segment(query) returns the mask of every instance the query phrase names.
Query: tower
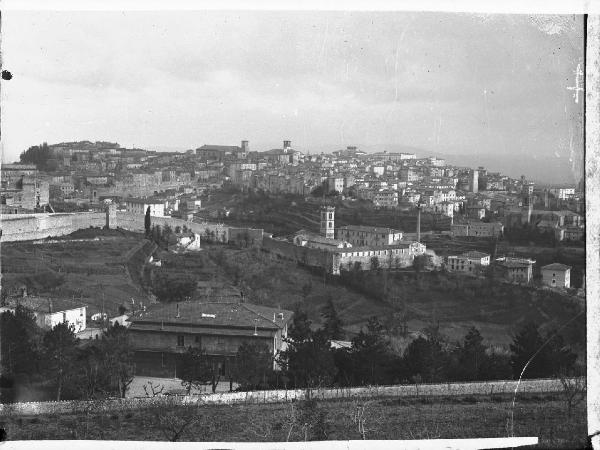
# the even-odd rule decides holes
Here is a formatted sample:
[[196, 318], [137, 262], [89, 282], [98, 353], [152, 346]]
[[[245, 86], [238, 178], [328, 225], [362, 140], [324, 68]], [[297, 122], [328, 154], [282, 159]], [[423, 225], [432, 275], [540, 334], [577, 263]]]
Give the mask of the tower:
[[284, 140], [283, 143], [283, 149], [285, 150], [291, 148], [291, 141], [289, 140]]
[[420, 242], [420, 232], [421, 212], [421, 204], [420, 201], [417, 205], [417, 227], [416, 231], [417, 239], [416, 237], [417, 242]]
[[105, 215], [106, 223], [105, 225], [106, 229], [110, 229], [110, 224], [112, 223], [114, 224], [116, 220], [116, 206], [114, 203], [110, 203], [105, 206]]
[[249, 152], [248, 151], [248, 145], [249, 141], [247, 140], [242, 140], [241, 143], [241, 151], [245, 153]]
[[533, 210], [533, 200], [531, 196], [527, 196], [523, 198], [523, 207], [524, 211], [522, 213], [522, 222], [528, 224], [531, 222], [531, 218]]
[[330, 206], [326, 206], [321, 208], [321, 212], [320, 231], [321, 235], [328, 239], [334, 239], [335, 235], [334, 226], [335, 208]]
[[478, 192], [478, 177], [479, 173], [478, 170], [473, 170], [472, 173], [472, 177], [470, 182], [471, 186], [471, 192], [476, 193]]

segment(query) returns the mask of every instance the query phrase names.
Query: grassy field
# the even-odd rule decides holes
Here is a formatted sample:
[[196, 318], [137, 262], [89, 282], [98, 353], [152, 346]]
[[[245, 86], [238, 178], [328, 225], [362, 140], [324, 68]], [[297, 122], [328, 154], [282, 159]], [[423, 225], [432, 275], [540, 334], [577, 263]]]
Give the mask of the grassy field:
[[539, 448], [581, 448], [585, 446], [587, 433], [585, 403], [580, 403], [568, 416], [566, 405], [558, 396], [542, 395], [522, 395], [518, 397], [514, 412], [514, 429], [510, 426], [511, 397], [472, 396], [445, 398], [376, 399], [363, 401], [320, 401], [311, 407], [305, 403], [222, 406], [184, 406], [168, 408], [98, 413], [92, 409], [86, 414], [43, 415], [0, 418], [10, 440], [51, 439], [156, 440], [171, 440], [174, 436], [173, 430], [180, 427], [188, 417], [197, 417], [197, 421], [184, 428], [178, 439], [184, 441], [284, 441], [288, 439], [292, 441], [361, 439], [359, 421], [364, 425], [366, 439], [416, 439], [506, 437], [514, 430], [514, 436], [537, 436], [540, 440]]
[[[117, 315], [119, 306], [124, 303], [129, 303], [132, 297], [138, 299], [143, 298], [143, 294], [138, 285], [129, 276], [125, 268], [124, 255], [142, 242], [141, 235], [117, 230], [84, 229], [60, 239], [61, 243], [35, 244], [28, 242], [2, 244], [2, 252], [1, 256], [3, 285], [16, 287], [26, 285], [30, 294], [81, 299], [83, 303], [88, 304], [88, 316], [103, 309], [110, 315]], [[78, 242], [71, 241], [77, 239], [93, 239], [97, 237], [101, 239]]]

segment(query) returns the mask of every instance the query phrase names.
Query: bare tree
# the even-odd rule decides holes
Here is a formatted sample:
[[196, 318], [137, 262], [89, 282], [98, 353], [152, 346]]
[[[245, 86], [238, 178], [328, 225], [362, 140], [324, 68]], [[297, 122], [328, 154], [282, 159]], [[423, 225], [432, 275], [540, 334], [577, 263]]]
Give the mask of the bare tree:
[[213, 429], [212, 423], [209, 416], [203, 415], [200, 410], [201, 403], [199, 401], [196, 406], [191, 406], [177, 407], [165, 412], [163, 408], [158, 408], [156, 412], [156, 421], [158, 426], [169, 441], [174, 442], [179, 440], [189, 428], [193, 426], [195, 431], [200, 433], [200, 436], [194, 436], [196, 440], [205, 440], [209, 438]]
[[559, 377], [563, 389], [561, 393], [567, 407], [567, 415], [569, 420], [571, 418], [573, 407], [586, 399], [586, 377], [570, 377], [563, 373]]
[[377, 423], [381, 423], [381, 419], [374, 408], [374, 402], [372, 401], [356, 400], [353, 405], [350, 415], [351, 424], [355, 427], [362, 440], [366, 440], [368, 435], [379, 431]]
[[146, 395], [146, 397], [153, 397], [151, 398], [158, 396], [162, 394], [165, 388], [164, 385], [160, 384], [155, 384], [151, 381], [148, 381], [147, 383], [143, 385], [143, 388]]

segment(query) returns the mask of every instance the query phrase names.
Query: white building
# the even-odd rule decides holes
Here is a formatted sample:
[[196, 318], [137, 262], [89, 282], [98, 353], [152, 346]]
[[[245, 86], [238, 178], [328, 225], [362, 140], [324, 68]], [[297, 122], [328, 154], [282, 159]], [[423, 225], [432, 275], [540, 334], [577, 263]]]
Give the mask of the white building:
[[7, 306], [0, 307], [0, 313], [7, 311], [14, 312], [17, 305], [21, 305], [31, 310], [35, 316], [38, 326], [44, 329], [50, 329], [60, 323], [68, 322], [69, 324], [73, 325], [75, 334], [86, 329], [86, 305], [66, 299], [46, 298], [30, 296], [24, 297], [12, 298], [8, 300]]
[[396, 244], [402, 239], [402, 231], [381, 227], [360, 226], [356, 225], [349, 225], [347, 226], [339, 227], [336, 231], [337, 239], [346, 241], [355, 246], [376, 246], [374, 247], [388, 246]]
[[546, 286], [555, 287], [570, 288], [570, 272], [571, 268], [570, 266], [558, 263], [554, 263], [541, 267], [542, 281]]
[[374, 192], [372, 201], [375, 206], [392, 208], [398, 206], [398, 192], [395, 190], [387, 189], [383, 189], [376, 192]]
[[551, 188], [549, 191], [557, 198], [561, 200], [566, 200], [574, 196], [575, 196], [575, 188]]
[[138, 214], [145, 214], [149, 206], [150, 210], [150, 215], [157, 217], [165, 217], [165, 206], [163, 201], [155, 199], [149, 198], [129, 198], [125, 200], [126, 211], [131, 213]]
[[460, 224], [455, 224], [451, 225], [452, 236], [486, 237], [492, 237], [501, 236], [504, 231], [504, 225], [498, 222], [491, 222], [470, 221]]
[[469, 273], [474, 274], [478, 272], [481, 267], [490, 265], [490, 255], [482, 252], [474, 251], [470, 251], [461, 255], [455, 256], [448, 256], [447, 261], [447, 266], [450, 271]]
[[348, 242], [343, 240], [323, 237], [323, 236], [303, 230], [301, 230], [294, 236], [293, 243], [298, 246], [328, 250], [350, 248], [353, 246]]

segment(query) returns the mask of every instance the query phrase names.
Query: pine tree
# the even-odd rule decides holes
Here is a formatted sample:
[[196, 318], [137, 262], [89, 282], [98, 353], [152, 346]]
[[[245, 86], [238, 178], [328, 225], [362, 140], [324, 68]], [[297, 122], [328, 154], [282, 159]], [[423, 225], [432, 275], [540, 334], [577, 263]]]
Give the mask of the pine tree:
[[146, 237], [150, 237], [151, 235], [151, 223], [150, 210], [150, 206], [148, 206], [145, 215], [145, 229]]
[[325, 319], [323, 329], [326, 335], [331, 339], [341, 339], [344, 337], [343, 322], [339, 317], [336, 309], [333, 302], [333, 298], [329, 297], [326, 303], [321, 310], [321, 316]]
[[74, 370], [77, 346], [78, 341], [74, 332], [74, 327], [66, 322], [61, 322], [55, 326], [45, 334], [43, 339], [44, 353], [46, 361], [46, 371], [48, 375], [56, 384], [56, 400], [60, 402], [63, 389], [67, 382], [75, 374]]

